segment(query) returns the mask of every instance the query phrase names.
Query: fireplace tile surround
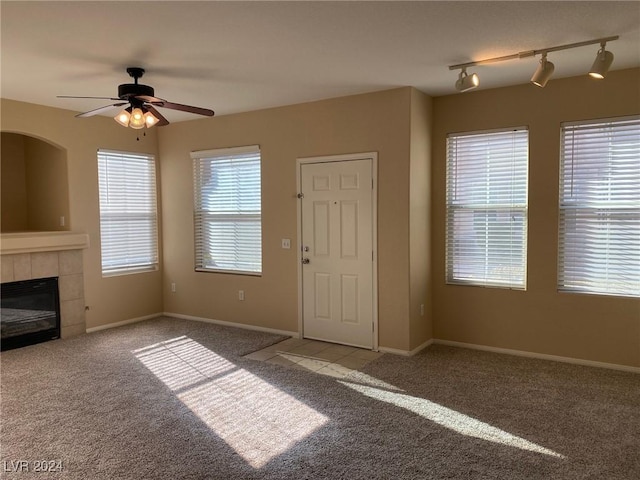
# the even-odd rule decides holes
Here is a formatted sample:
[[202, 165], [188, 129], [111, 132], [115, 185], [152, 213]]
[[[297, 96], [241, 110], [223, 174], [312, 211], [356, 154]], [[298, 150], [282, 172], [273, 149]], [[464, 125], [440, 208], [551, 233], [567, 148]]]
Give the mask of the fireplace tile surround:
[[61, 325], [61, 338], [67, 338], [86, 333], [84, 289], [83, 249], [88, 247], [88, 235], [69, 232], [35, 232], [31, 233], [5, 234], [0, 235], [0, 282], [5, 283], [16, 281], [50, 277], [58, 277], [59, 285]]

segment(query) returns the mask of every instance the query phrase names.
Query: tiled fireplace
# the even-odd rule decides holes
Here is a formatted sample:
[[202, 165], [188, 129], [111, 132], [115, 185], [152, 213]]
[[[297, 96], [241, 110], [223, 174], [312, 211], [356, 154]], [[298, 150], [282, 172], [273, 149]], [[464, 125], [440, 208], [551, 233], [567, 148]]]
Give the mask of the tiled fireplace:
[[34, 279], [57, 277], [59, 288], [61, 336], [65, 338], [82, 334], [86, 332], [82, 249], [88, 248], [88, 235], [71, 232], [34, 232], [32, 233], [14, 233], [2, 234], [0, 246], [1, 282], [6, 283]]

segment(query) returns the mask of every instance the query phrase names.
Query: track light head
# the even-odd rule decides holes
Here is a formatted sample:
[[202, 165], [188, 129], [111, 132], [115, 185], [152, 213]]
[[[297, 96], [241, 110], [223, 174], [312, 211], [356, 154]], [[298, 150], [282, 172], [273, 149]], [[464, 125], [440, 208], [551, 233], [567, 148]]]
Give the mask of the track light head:
[[605, 49], [606, 43], [603, 42], [600, 49], [597, 54], [596, 58], [589, 72], [590, 76], [597, 79], [603, 79], [606, 75], [614, 59], [614, 55], [610, 52]]
[[465, 68], [461, 69], [458, 79], [455, 84], [456, 89], [461, 92], [463, 92], [479, 87], [479, 76], [475, 73], [468, 75]]
[[555, 67], [553, 63], [547, 60], [547, 53], [543, 53], [538, 67], [531, 79], [531, 83], [539, 87], [544, 87], [553, 74]]

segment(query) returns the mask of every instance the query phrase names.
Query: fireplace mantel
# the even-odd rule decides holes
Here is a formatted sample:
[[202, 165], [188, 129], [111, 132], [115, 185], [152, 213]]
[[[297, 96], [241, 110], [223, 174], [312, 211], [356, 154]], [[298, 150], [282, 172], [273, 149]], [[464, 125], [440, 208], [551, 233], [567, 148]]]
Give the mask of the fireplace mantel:
[[59, 231], [55, 232], [26, 232], [4, 233], [0, 234], [0, 255], [6, 255], [26, 253], [59, 251], [70, 250], [79, 250], [88, 248], [89, 244], [89, 238], [88, 234], [78, 232], [64, 231]]

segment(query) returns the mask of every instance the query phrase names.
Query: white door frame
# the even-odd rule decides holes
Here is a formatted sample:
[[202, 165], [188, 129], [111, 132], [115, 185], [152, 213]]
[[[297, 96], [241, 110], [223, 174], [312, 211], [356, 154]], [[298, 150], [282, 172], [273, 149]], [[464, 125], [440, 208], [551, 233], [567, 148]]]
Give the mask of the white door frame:
[[[377, 255], [377, 192], [378, 188], [377, 173], [378, 152], [367, 152], [365, 153], [336, 155], [315, 157], [307, 157], [297, 158], [296, 165], [296, 187], [298, 194], [301, 190], [301, 168], [303, 164], [339, 162], [358, 160], [372, 160], [372, 245], [373, 250], [372, 283], [373, 343], [373, 350], [378, 351], [379, 344], [378, 339], [378, 278]], [[302, 234], [302, 213], [301, 202], [297, 201], [297, 238], [298, 288], [298, 326], [299, 338], [303, 338], [304, 334], [303, 315], [303, 303]]]

